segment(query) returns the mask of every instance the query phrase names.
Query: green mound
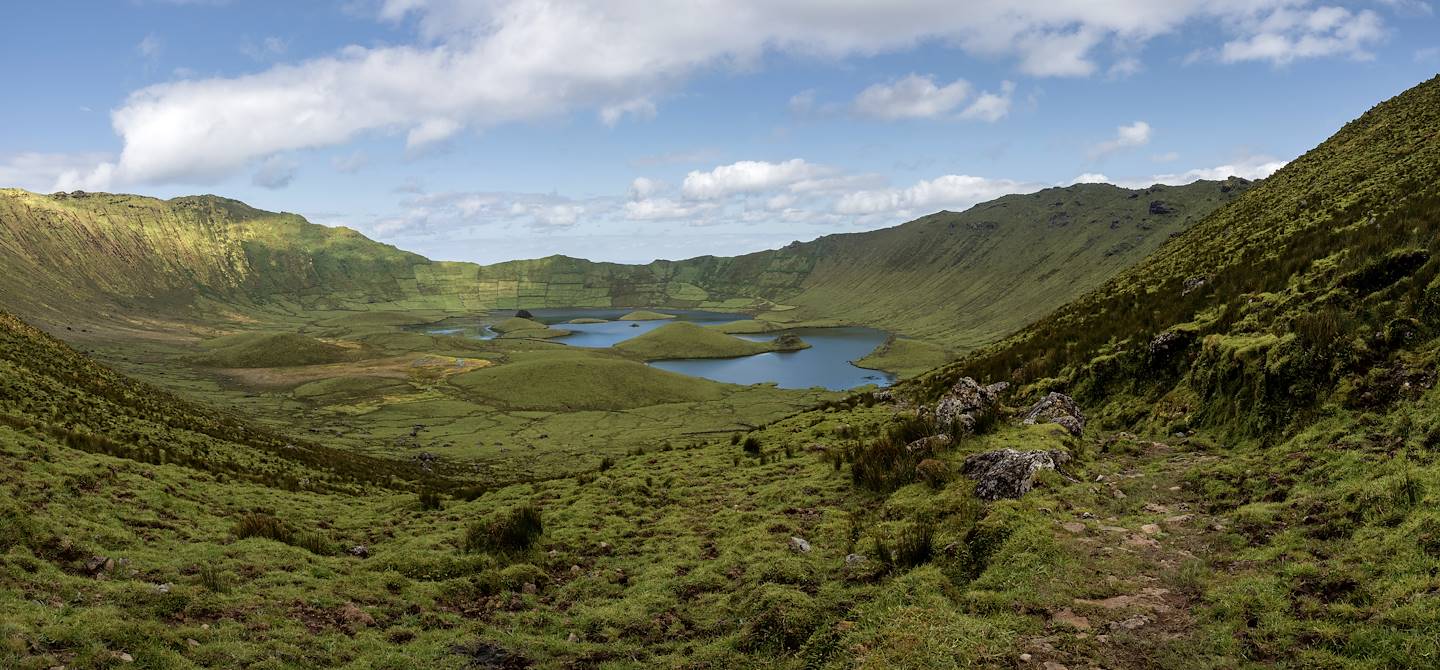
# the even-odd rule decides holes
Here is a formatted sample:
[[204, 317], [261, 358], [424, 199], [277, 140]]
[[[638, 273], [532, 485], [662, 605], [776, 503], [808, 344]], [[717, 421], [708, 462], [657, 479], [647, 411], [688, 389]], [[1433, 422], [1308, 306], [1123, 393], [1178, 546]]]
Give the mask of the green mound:
[[540, 329], [523, 329], [506, 332], [501, 334], [501, 339], [549, 339], [563, 337], [570, 335], [570, 331], [560, 329], [546, 328]]
[[853, 363], [859, 367], [893, 372], [904, 378], [913, 377], [944, 364], [953, 358], [951, 353], [944, 348], [928, 342], [891, 336], [885, 343], [869, 354]]
[[283, 367], [336, 363], [356, 360], [364, 356], [362, 351], [347, 348], [295, 333], [244, 333], [212, 339], [200, 345], [207, 351], [192, 358], [193, 363], [206, 367], [241, 368]]
[[782, 329], [783, 327], [773, 322], [751, 319], [743, 320], [709, 326], [706, 327], [719, 332], [730, 334], [760, 334], [767, 333]]
[[802, 349], [809, 346], [794, 335], [782, 336], [771, 342], [755, 342], [739, 338], [688, 322], [677, 322], [664, 325], [640, 336], [618, 343], [613, 348], [635, 355], [645, 360], [708, 358], [732, 358], [773, 351], [784, 351]]
[[667, 314], [645, 310], [636, 310], [620, 317], [618, 320], [623, 321], [647, 321], [675, 319], [676, 315]]
[[715, 400], [726, 395], [726, 386], [712, 381], [659, 370], [634, 361], [589, 356], [552, 358], [522, 361], [462, 374], [453, 378], [451, 382], [480, 401], [512, 408], [547, 410], [617, 410], [669, 403]]
[[374, 377], [352, 376], [344, 376], [306, 383], [292, 390], [293, 397], [302, 399], [329, 398], [379, 394], [404, 388], [405, 384], [399, 380]]
[[571, 324], [590, 324], [607, 323], [608, 321], [604, 319], [583, 317], [567, 321]]
[[534, 320], [517, 317], [512, 317], [489, 327], [497, 333], [505, 334], [516, 331], [529, 330], [543, 330], [548, 328], [547, 325]]

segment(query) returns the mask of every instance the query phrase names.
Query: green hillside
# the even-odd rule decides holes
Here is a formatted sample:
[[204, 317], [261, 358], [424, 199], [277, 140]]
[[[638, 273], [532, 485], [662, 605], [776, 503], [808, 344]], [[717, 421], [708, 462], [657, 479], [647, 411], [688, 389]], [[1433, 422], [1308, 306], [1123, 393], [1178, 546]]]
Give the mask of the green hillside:
[[0, 192], [0, 288], [12, 297], [7, 308], [52, 326], [105, 322], [157, 327], [151, 318], [241, 322], [323, 310], [471, 312], [532, 307], [691, 307], [752, 310], [773, 321], [851, 323], [875, 326], [961, 351], [996, 340], [1094, 286], [1153, 251], [1169, 238], [1248, 187], [1243, 181], [1133, 190], [1087, 184], [1004, 198], [958, 213], [942, 212], [892, 229], [834, 236], [735, 258], [704, 257], [631, 266], [555, 257], [482, 266], [431, 261], [367, 239], [352, 230], [314, 225], [295, 215], [264, 212], [225, 198], [198, 196], [165, 201], [137, 196], [83, 193], [40, 195], [7, 188]]
[[[1056, 389], [1074, 395], [1102, 432], [1125, 430], [1088, 447], [1093, 469], [1119, 470], [1134, 482], [1106, 501], [1106, 484], [1066, 486], [1034, 503], [1092, 512], [1116, 527], [1154, 524], [1162, 539], [1141, 545], [1171, 552], [1188, 547], [1193, 557], [1165, 588], [1189, 609], [1195, 637], [1206, 641], [1185, 667], [1230, 667], [1238, 658], [1260, 667], [1427, 667], [1440, 652], [1440, 618], [1431, 601], [1440, 560], [1440, 516], [1435, 512], [1440, 478], [1433, 451], [1440, 442], [1440, 392], [1433, 389], [1440, 356], [1440, 78], [1435, 78], [1377, 106], [1132, 269], [1011, 338], [908, 386], [910, 391], [932, 399], [962, 376], [1016, 383], [1016, 405]], [[1094, 658], [1091, 643], [1067, 634], [1051, 659]], [[1210, 519], [1205, 533], [1189, 539], [1179, 527], [1196, 518]], [[1073, 519], [1082, 538], [1089, 534], [1084, 519]]]
[[613, 348], [639, 357], [644, 360], [685, 359], [694, 358], [730, 358], [774, 351], [791, 351], [805, 348], [809, 346], [797, 337], [781, 338], [763, 342], [756, 342], [743, 339], [689, 322], [668, 323], [642, 335], [617, 343]]

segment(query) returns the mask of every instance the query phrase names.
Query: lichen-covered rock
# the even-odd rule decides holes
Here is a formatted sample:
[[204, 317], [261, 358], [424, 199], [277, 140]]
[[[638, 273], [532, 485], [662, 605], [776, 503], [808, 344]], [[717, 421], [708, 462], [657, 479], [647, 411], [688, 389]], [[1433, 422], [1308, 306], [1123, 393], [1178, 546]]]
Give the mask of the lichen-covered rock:
[[980, 417], [994, 409], [998, 403], [998, 395], [1010, 386], [1006, 381], [986, 386], [980, 384], [970, 377], [963, 377], [952, 388], [937, 404], [934, 411], [935, 421], [940, 425], [958, 424], [967, 432], [973, 430]]
[[1069, 461], [1069, 454], [1063, 451], [1053, 450], [1023, 452], [1012, 449], [1003, 449], [971, 455], [967, 458], [962, 468], [962, 473], [976, 481], [975, 491], [977, 496], [986, 500], [997, 500], [1003, 498], [1018, 498], [1032, 489], [1035, 474], [1042, 470], [1056, 470]]
[[1078, 436], [1083, 432], [1086, 422], [1085, 416], [1075, 401], [1070, 396], [1056, 392], [1051, 392], [1028, 410], [1023, 417], [1023, 424], [1030, 425], [1047, 422], [1054, 423], [1063, 427], [1074, 436]]
[[953, 439], [947, 434], [938, 434], [911, 441], [906, 447], [907, 452], [914, 454], [929, 455], [933, 454], [951, 445]]

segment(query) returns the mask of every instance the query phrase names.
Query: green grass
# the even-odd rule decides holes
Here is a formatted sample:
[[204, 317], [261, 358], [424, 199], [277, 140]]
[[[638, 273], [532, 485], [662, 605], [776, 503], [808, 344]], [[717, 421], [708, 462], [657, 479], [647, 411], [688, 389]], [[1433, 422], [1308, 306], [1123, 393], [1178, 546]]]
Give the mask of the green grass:
[[463, 374], [453, 378], [452, 383], [480, 402], [497, 404], [505, 407], [557, 411], [628, 409], [658, 404], [716, 400], [727, 394], [726, 385], [711, 381], [664, 371], [625, 359], [587, 356], [572, 356], [517, 362]]
[[516, 331], [525, 331], [544, 330], [548, 328], [547, 325], [537, 321], [518, 317], [512, 317], [491, 325], [490, 328], [496, 332], [504, 334]]
[[854, 362], [859, 367], [884, 370], [894, 372], [902, 378], [910, 378], [938, 367], [954, 359], [954, 354], [942, 347], [924, 341], [892, 336], [873, 352]]
[[243, 333], [213, 339], [200, 343], [204, 353], [195, 355], [192, 359], [195, 364], [210, 367], [235, 368], [250, 368], [281, 367], [335, 363], [357, 360], [367, 353], [356, 348], [347, 348], [295, 333]]
[[647, 321], [675, 319], [675, 315], [646, 310], [636, 310], [621, 316], [616, 320], [625, 321]]
[[639, 336], [620, 342], [612, 348], [647, 360], [714, 358], [732, 358], [773, 351], [790, 351], [805, 348], [809, 346], [796, 338], [763, 342], [754, 342], [729, 335], [689, 322], [676, 322], [666, 324]]

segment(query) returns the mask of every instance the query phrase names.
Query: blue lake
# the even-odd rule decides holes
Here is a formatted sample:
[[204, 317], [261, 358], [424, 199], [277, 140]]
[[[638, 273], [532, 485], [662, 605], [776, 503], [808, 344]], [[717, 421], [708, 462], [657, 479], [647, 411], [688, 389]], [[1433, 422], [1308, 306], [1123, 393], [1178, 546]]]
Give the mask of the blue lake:
[[[832, 390], [844, 390], [870, 384], [885, 386], [895, 381], [893, 375], [882, 371], [859, 368], [849, 362], [863, 357], [885, 342], [888, 336], [885, 331], [860, 327], [800, 328], [790, 330], [812, 346], [807, 349], [790, 352], [772, 352], [730, 359], [694, 359], [655, 361], [650, 364], [660, 369], [736, 384], [774, 383], [781, 388], [823, 387]], [[745, 315], [697, 310], [656, 309], [652, 311], [675, 315], [676, 319], [648, 321], [614, 321], [634, 310], [625, 308], [530, 309], [535, 320], [573, 333], [550, 341], [578, 347], [603, 348], [637, 336], [676, 320], [712, 325], [747, 319]], [[424, 332], [489, 339], [496, 335], [484, 325], [509, 317], [509, 312], [497, 312], [483, 318], [451, 319], [424, 327]], [[779, 335], [772, 333], [738, 336], [753, 341], [767, 341]], [[567, 322], [582, 318], [607, 319], [605, 323], [575, 324]]]

